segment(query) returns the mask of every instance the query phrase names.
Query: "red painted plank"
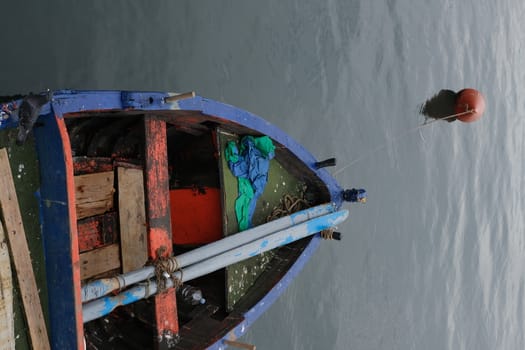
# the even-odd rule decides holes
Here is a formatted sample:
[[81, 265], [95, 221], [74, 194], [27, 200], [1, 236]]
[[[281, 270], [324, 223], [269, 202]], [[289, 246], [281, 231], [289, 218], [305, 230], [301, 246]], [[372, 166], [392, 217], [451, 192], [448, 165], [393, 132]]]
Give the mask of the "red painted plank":
[[[145, 178], [146, 212], [148, 224], [148, 256], [154, 260], [160, 256], [169, 256], [172, 252], [172, 240], [169, 199], [169, 181], [168, 168], [167, 145], [166, 122], [145, 116]], [[156, 349], [166, 349], [173, 346], [178, 332], [178, 326], [175, 290], [171, 288], [155, 296], [155, 313], [157, 328], [157, 340]]]
[[145, 121], [146, 150], [145, 159], [145, 173], [147, 200], [147, 213], [149, 221], [150, 230], [150, 241], [149, 256], [155, 258], [157, 255], [157, 249], [162, 248], [165, 257], [171, 253], [171, 226], [169, 204], [169, 180], [168, 167], [167, 148], [166, 125], [164, 121], [147, 118]]
[[77, 228], [78, 232], [78, 237], [79, 251], [82, 252], [97, 248], [109, 244], [117, 242], [117, 217], [116, 212], [111, 212], [104, 214], [95, 216], [80, 220], [79, 219]]

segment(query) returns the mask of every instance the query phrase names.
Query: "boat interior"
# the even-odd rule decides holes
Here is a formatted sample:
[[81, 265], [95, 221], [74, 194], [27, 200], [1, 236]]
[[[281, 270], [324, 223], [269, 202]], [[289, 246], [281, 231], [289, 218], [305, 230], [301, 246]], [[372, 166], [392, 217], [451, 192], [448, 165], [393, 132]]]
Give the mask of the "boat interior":
[[[121, 112], [66, 114], [65, 119], [73, 159], [78, 237], [82, 283], [135, 270], [151, 263], [151, 253], [148, 246], [148, 228], [153, 222], [150, 208], [157, 193], [169, 191], [168, 205], [172, 250], [175, 255], [239, 232], [234, 207], [238, 195], [236, 178], [232, 174], [223, 155], [226, 144], [245, 135], [261, 136], [256, 132], [243, 126], [215, 117], [192, 112], [173, 111], [153, 114], [138, 113], [131, 115]], [[306, 238], [188, 282], [192, 286], [200, 290], [206, 302], [193, 305], [177, 294], [177, 318], [180, 336], [176, 349], [198, 349], [211, 345], [243, 320], [243, 314], [257, 303], [282, 277], [299, 256], [311, 238]], [[269, 179], [263, 195], [259, 198], [253, 219], [254, 226], [310, 206], [328, 202], [331, 198], [323, 182], [318, 179], [314, 172], [282, 145], [276, 143], [275, 157], [270, 163]], [[152, 297], [115, 310], [106, 316], [83, 325], [87, 349], [149, 349], [157, 331]], [[152, 165], [157, 171], [167, 173], [167, 182], [156, 182], [150, 176]], [[151, 133], [151, 125], [161, 125], [156, 134]]]

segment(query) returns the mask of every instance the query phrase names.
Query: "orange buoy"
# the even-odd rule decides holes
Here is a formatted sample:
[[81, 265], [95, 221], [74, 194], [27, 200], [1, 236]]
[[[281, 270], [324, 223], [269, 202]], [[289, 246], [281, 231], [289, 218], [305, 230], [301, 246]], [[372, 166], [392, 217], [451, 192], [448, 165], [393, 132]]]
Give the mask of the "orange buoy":
[[478, 120], [484, 112], [485, 108], [485, 101], [483, 96], [478, 90], [467, 88], [462, 90], [457, 93], [457, 97], [455, 105], [455, 113], [459, 114], [456, 118], [463, 122], [473, 122]]

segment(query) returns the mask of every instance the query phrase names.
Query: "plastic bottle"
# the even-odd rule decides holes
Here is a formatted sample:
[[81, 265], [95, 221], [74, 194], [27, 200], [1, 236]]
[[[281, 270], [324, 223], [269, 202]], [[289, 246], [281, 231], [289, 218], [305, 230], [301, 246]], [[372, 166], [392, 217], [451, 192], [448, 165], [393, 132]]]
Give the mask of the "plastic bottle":
[[179, 297], [184, 302], [188, 304], [193, 305], [203, 304], [207, 301], [203, 298], [202, 293], [202, 291], [198, 288], [188, 285], [182, 285], [177, 291], [177, 293]]

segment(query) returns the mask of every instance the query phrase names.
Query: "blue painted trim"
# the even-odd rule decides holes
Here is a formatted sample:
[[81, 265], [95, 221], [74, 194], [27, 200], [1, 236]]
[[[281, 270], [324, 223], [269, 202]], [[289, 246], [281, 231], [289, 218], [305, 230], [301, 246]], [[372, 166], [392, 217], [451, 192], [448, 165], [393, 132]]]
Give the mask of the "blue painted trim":
[[128, 109], [149, 110], [166, 110], [170, 109], [171, 104], [164, 103], [164, 98], [168, 96], [168, 93], [152, 92], [109, 91], [86, 91], [62, 90], [53, 92], [53, 98], [52, 103], [56, 114], [61, 115], [86, 111], [107, 110], [124, 110]]
[[63, 146], [56, 120], [52, 113], [41, 117], [42, 125], [34, 130], [37, 150], [40, 167], [40, 200], [42, 233], [45, 257], [48, 294], [50, 329], [50, 341], [53, 349], [77, 349], [77, 337], [75, 303], [75, 295], [71, 254], [71, 244], [65, 162], [64, 161]]

